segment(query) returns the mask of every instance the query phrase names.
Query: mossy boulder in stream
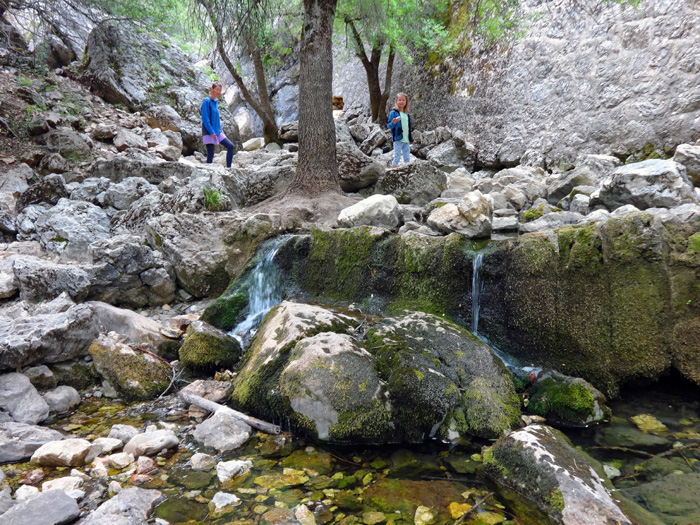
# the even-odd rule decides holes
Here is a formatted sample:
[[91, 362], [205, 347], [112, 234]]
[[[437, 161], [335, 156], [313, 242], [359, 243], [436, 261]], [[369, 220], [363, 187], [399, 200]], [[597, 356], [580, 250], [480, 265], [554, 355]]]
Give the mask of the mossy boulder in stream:
[[612, 411], [605, 405], [606, 397], [599, 391], [582, 379], [569, 377], [559, 373], [550, 371], [541, 375], [533, 385], [530, 394], [528, 410], [533, 413], [544, 417], [553, 423], [565, 426], [586, 426], [594, 423], [598, 423], [610, 418]]
[[234, 338], [229, 336], [224, 332], [202, 321], [194, 321], [188, 328], [186, 338], [179, 351], [179, 356], [181, 364], [186, 367], [199, 370], [214, 370], [218, 368], [229, 368], [237, 363], [241, 355], [241, 349], [239, 343]]
[[292, 350], [301, 339], [324, 332], [344, 333], [361, 322], [358, 318], [318, 306], [301, 304], [284, 301], [275, 307], [268, 313], [247, 350], [244, 359], [234, 383], [235, 387], [230, 400], [243, 411], [269, 421], [280, 421], [289, 416], [292, 407], [285, 403], [280, 392], [279, 377], [287, 364]]
[[116, 342], [103, 336], [90, 345], [89, 352], [93, 358], [96, 369], [116, 390], [119, 394], [128, 399], [149, 399], [154, 398], [163, 393], [170, 384], [172, 376], [172, 370], [167, 363], [152, 355], [140, 351], [127, 345]]
[[599, 477], [585, 456], [573, 448], [565, 436], [552, 428], [541, 425], [533, 425], [513, 432], [501, 438], [484, 453], [484, 467], [488, 477], [498, 485], [500, 493], [525, 523], [579, 525], [586, 523], [614, 523], [632, 525], [630, 521], [620, 509], [601, 482]]
[[289, 421], [294, 428], [317, 439], [348, 443], [371, 442], [419, 442], [437, 435], [446, 438], [470, 435], [496, 438], [519, 424], [519, 403], [509, 373], [486, 345], [467, 332], [433, 315], [416, 312], [382, 321], [366, 333], [363, 342], [354, 337], [359, 318], [318, 306], [283, 302], [269, 313], [253, 340], [237, 378], [231, 399], [241, 410], [271, 421]]
[[393, 407], [393, 420], [407, 441], [420, 441], [425, 437], [439, 435], [444, 438], [453, 438], [459, 435], [471, 435], [483, 437], [497, 437], [520, 424], [520, 406], [510, 374], [488, 346], [470, 333], [434, 315], [420, 312], [411, 312], [402, 316], [386, 319], [367, 332], [365, 344], [369, 352], [375, 356], [378, 373], [386, 382]]

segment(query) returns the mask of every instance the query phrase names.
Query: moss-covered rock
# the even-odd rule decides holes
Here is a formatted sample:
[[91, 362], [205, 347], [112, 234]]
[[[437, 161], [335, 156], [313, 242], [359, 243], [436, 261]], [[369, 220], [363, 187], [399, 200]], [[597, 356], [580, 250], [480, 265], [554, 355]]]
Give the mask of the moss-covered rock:
[[93, 386], [99, 382], [99, 375], [92, 363], [88, 363], [83, 361], [70, 361], [48, 365], [55, 378], [58, 385], [63, 385], [70, 386], [78, 390], [84, 390]]
[[246, 294], [240, 292], [230, 295], [224, 294], [215, 300], [205, 309], [200, 318], [200, 320], [209, 324], [221, 330], [228, 331], [232, 329], [244, 319], [243, 313], [249, 302]]
[[309, 434], [323, 440], [354, 442], [385, 442], [395, 434], [391, 425], [391, 406], [387, 399], [386, 388], [375, 372], [371, 356], [347, 335], [326, 332], [300, 340], [292, 351], [288, 363], [280, 375], [279, 383], [284, 402], [292, 408], [291, 419], [298, 427], [305, 427]]
[[105, 337], [101, 338], [92, 343], [88, 351], [93, 358], [96, 369], [117, 391], [120, 395], [128, 399], [150, 399], [161, 395], [170, 384], [172, 373], [170, 366], [161, 360], [147, 353], [141, 352], [127, 345], [121, 344]]
[[487, 476], [499, 486], [499, 492], [507, 500], [518, 516], [527, 518], [526, 522], [542, 524], [614, 523], [631, 524], [629, 520], [615, 503], [584, 455], [574, 449], [563, 434], [549, 427], [538, 425], [533, 425], [516, 431], [500, 439], [484, 453], [484, 466]]
[[[301, 339], [325, 332], [345, 333], [351, 327], [357, 326], [360, 321], [353, 317], [318, 306], [295, 303], [284, 301], [272, 309], [264, 319], [251, 343], [235, 381], [235, 387], [230, 400], [245, 412], [267, 420], [282, 420], [291, 414], [291, 407], [285, 403], [280, 392], [279, 377], [290, 359], [290, 352]], [[297, 418], [299, 424], [303, 423], [300, 413]]]
[[594, 423], [599, 423], [610, 417], [611, 413], [610, 409], [605, 405], [606, 399], [603, 394], [585, 381], [579, 378], [573, 378], [554, 372], [547, 372], [539, 377], [530, 391], [528, 410], [533, 413], [544, 417], [554, 423], [566, 426], [587, 426]]
[[487, 345], [465, 330], [434, 315], [417, 312], [384, 320], [366, 334], [366, 348], [376, 357], [376, 366], [380, 376], [386, 383], [392, 404], [393, 420], [405, 439], [419, 441], [440, 431], [442, 437], [448, 438], [466, 434], [484, 437], [496, 437], [519, 425], [520, 405], [509, 373]]
[[202, 321], [194, 321], [188, 328], [186, 337], [179, 351], [179, 356], [181, 364], [186, 367], [197, 370], [214, 370], [218, 368], [229, 368], [235, 365], [241, 357], [241, 349], [238, 341], [224, 332]]

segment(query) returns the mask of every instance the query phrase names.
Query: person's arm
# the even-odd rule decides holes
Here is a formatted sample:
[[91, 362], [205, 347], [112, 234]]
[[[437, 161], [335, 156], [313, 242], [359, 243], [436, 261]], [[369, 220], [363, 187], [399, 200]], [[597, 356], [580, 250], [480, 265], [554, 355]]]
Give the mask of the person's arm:
[[389, 118], [387, 125], [388, 128], [392, 130], [400, 123], [400, 115], [398, 115], [398, 122], [395, 122], [395, 121], [397, 117], [396, 112], [397, 114], [396, 110], [392, 110], [390, 113]]
[[202, 108], [201, 115], [203, 125], [207, 132], [214, 137], [216, 136], [212, 125], [210, 121], [209, 99], [205, 99], [202, 104]]

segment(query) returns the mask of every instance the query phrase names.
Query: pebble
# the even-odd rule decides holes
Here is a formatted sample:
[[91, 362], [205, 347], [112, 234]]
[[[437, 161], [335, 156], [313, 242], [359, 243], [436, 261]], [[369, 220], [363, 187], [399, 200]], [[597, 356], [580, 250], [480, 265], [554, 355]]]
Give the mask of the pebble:
[[40, 494], [40, 490], [35, 487], [27, 485], [23, 485], [16, 490], [14, 496], [16, 500], [28, 500], [34, 498]]

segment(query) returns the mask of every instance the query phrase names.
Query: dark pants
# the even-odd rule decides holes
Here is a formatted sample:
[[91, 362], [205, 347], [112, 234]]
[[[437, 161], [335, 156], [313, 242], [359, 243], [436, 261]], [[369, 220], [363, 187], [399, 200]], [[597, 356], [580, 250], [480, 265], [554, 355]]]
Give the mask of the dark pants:
[[[227, 148], [226, 165], [227, 167], [231, 167], [231, 165], [235, 150], [233, 143], [227, 138], [219, 144]], [[215, 152], [215, 144], [206, 144], [207, 156], [206, 163], [212, 163]]]

